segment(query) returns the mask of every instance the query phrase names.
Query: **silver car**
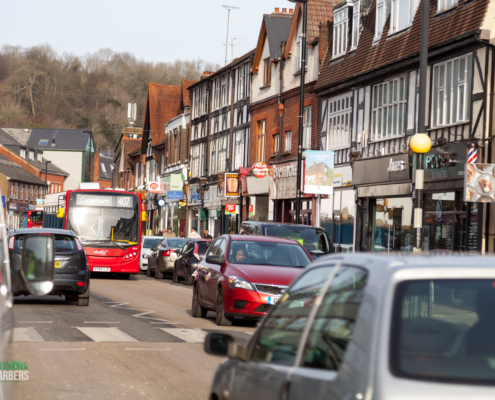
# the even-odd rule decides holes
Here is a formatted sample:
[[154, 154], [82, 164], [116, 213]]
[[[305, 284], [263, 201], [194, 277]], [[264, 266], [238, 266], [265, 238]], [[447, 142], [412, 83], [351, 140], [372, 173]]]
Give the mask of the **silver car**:
[[373, 255], [363, 254], [332, 256], [319, 259], [296, 280], [256, 331], [246, 348], [240, 345], [227, 333], [210, 333], [205, 340], [205, 351], [210, 354], [230, 357], [217, 370], [211, 390], [210, 399], [288, 399], [340, 399], [344, 400], [423, 399], [495, 399], [495, 258], [476, 256], [451, 256], [437, 257], [423, 256]]
[[165, 239], [160, 236], [142, 236], [141, 248], [140, 271], [146, 272], [148, 267], [148, 261], [149, 255], [153, 252], [152, 248], [157, 246]]

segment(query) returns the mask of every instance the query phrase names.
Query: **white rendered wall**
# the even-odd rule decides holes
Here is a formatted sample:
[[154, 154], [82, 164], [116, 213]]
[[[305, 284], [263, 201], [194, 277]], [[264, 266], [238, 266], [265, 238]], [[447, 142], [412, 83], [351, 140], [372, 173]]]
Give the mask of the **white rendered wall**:
[[82, 176], [82, 160], [83, 154], [82, 152], [58, 151], [51, 151], [44, 149], [43, 154], [44, 158], [48, 160], [69, 174], [64, 183], [64, 190], [69, 190], [78, 189]]

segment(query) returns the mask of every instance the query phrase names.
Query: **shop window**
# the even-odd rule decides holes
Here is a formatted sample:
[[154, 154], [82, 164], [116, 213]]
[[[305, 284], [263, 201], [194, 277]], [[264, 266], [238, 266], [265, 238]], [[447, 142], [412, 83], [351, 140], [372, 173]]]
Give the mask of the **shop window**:
[[406, 127], [407, 85], [406, 77], [400, 77], [387, 82], [382, 83], [373, 87], [373, 91], [371, 133], [371, 140], [376, 141], [382, 140], [404, 135]]
[[470, 102], [472, 66], [472, 54], [454, 59], [438, 64], [433, 67], [433, 93], [432, 124], [433, 127], [444, 126], [469, 121], [470, 117]]
[[[456, 218], [455, 213], [455, 192], [449, 192], [445, 193], [429, 193], [424, 195], [424, 211], [423, 234], [423, 251], [450, 251], [454, 250], [454, 242], [455, 238], [454, 233], [455, 222]], [[465, 242], [465, 235], [466, 231], [465, 227], [456, 233], [462, 237], [458, 244]], [[465, 223], [465, 217], [461, 220]]]

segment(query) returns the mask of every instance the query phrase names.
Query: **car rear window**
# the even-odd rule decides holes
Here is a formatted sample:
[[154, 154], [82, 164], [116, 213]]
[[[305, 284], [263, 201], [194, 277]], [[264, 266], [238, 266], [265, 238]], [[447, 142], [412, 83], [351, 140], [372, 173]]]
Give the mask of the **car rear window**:
[[206, 254], [207, 250], [209, 247], [210, 243], [199, 243], [198, 246], [198, 255], [203, 256]]
[[155, 238], [157, 239], [153, 239], [149, 238], [151, 239], [145, 239], [143, 244], [143, 248], [149, 249], [158, 245], [163, 239]]
[[287, 225], [289, 226], [269, 226], [265, 227], [265, 235], [268, 236], [277, 237], [287, 239], [292, 239], [297, 241], [307, 249], [310, 253], [317, 254], [325, 254], [331, 251], [329, 242], [328, 242], [326, 234], [324, 230], [310, 227], [293, 226]]
[[183, 248], [185, 245], [189, 240], [187, 239], [167, 239], [165, 243], [163, 244], [171, 248]]
[[392, 329], [391, 354], [391, 369], [394, 375], [424, 380], [458, 383], [484, 383], [495, 384], [495, 280], [467, 280], [432, 280], [410, 281], [399, 284], [396, 293]]
[[235, 264], [251, 264], [272, 266], [295, 267], [307, 267], [312, 261], [302, 247], [297, 244], [290, 244], [274, 242], [258, 241], [232, 241], [230, 245], [228, 256], [228, 262]]
[[[73, 237], [69, 236], [61, 235], [55, 235], [55, 243], [56, 247], [55, 251], [76, 251], [77, 247]], [[25, 235], [20, 235], [15, 237], [14, 250], [19, 252], [22, 251]]]

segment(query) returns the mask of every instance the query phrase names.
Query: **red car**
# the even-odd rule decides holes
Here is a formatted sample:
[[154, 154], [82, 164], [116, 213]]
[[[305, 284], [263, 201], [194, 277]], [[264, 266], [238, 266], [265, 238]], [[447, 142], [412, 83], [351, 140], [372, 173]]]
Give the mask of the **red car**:
[[194, 317], [205, 318], [208, 311], [216, 311], [216, 322], [219, 325], [227, 326], [232, 325], [234, 317], [259, 319], [265, 315], [277, 302], [294, 280], [312, 260], [306, 249], [296, 241], [262, 236], [225, 235], [216, 239], [209, 248], [205, 258], [198, 266], [193, 288], [192, 313]]

